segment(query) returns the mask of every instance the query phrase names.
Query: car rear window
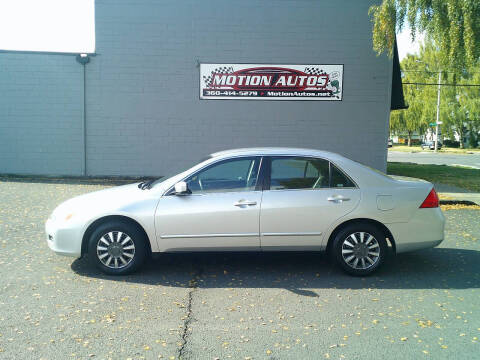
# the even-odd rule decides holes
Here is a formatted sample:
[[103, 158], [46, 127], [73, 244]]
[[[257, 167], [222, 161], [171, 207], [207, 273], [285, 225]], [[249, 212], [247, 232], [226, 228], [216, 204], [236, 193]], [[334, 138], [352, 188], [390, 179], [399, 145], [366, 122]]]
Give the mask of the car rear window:
[[338, 188], [347, 188], [356, 187], [352, 180], [339, 169], [335, 165], [331, 164], [328, 160], [316, 158], [292, 157], [276, 157], [271, 160], [270, 190], [297, 189], [317, 189], [333, 187]]
[[342, 172], [334, 165], [332, 163], [331, 168], [331, 187], [339, 188], [340, 187], [355, 187], [355, 184]]

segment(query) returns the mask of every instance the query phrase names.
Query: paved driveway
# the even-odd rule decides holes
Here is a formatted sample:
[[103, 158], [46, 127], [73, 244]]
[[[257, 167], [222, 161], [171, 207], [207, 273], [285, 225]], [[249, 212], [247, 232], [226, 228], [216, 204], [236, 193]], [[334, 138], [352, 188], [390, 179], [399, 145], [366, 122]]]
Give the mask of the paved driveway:
[[105, 276], [88, 266], [86, 261], [56, 256], [50, 252], [44, 239], [43, 228], [45, 219], [58, 203], [72, 196], [99, 189], [104, 186], [61, 183], [0, 182], [0, 359], [7, 359], [244, 359], [384, 359], [441, 359], [478, 357], [480, 330], [480, 240], [479, 210], [452, 210], [447, 212], [446, 241], [438, 248], [399, 256], [375, 276], [364, 278], [353, 278], [345, 275], [318, 254], [231, 254], [163, 255], [148, 264], [140, 274], [123, 277]]
[[388, 161], [393, 162], [409, 162], [421, 164], [453, 165], [460, 165], [469, 166], [480, 169], [480, 153], [472, 154], [454, 154], [427, 152], [407, 153], [409, 152], [388, 151]]

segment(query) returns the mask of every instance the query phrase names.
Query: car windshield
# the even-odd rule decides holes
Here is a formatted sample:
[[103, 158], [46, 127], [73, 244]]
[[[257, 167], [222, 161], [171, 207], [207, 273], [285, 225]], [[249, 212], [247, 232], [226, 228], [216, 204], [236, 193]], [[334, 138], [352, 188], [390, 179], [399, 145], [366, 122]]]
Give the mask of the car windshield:
[[153, 182], [151, 183], [150, 188], [161, 183], [170, 178], [187, 170], [198, 164], [199, 164], [211, 158], [211, 156], [208, 156], [201, 159], [190, 166], [181, 171], [172, 172], [157, 179]]

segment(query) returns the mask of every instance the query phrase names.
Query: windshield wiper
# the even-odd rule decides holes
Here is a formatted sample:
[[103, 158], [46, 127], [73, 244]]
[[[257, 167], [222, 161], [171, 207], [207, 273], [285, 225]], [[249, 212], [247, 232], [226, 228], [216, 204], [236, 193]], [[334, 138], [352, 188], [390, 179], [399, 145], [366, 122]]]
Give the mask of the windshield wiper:
[[151, 186], [156, 179], [151, 179], [151, 180], [140, 182], [142, 183], [138, 184], [138, 188], [142, 190], [149, 189], [151, 188]]

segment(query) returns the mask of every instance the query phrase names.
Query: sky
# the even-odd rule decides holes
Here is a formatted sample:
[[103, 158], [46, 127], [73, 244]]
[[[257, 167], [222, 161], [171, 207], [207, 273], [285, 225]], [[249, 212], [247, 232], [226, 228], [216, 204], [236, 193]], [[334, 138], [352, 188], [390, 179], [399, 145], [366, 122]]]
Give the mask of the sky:
[[397, 34], [397, 43], [400, 62], [408, 53], [413, 54], [418, 54], [420, 46], [424, 39], [424, 34], [418, 34], [414, 42], [411, 41], [410, 28], [406, 25], [401, 32]]
[[0, 50], [7, 50], [61, 52], [88, 53], [94, 53], [95, 47], [94, 0], [0, 0]]
[[[0, 0], [0, 50], [36, 51], [57, 52], [90, 53], [95, 52], [94, 0]], [[408, 26], [397, 37], [400, 61], [409, 53], [418, 53], [420, 41], [416, 40], [413, 44], [411, 41]]]

